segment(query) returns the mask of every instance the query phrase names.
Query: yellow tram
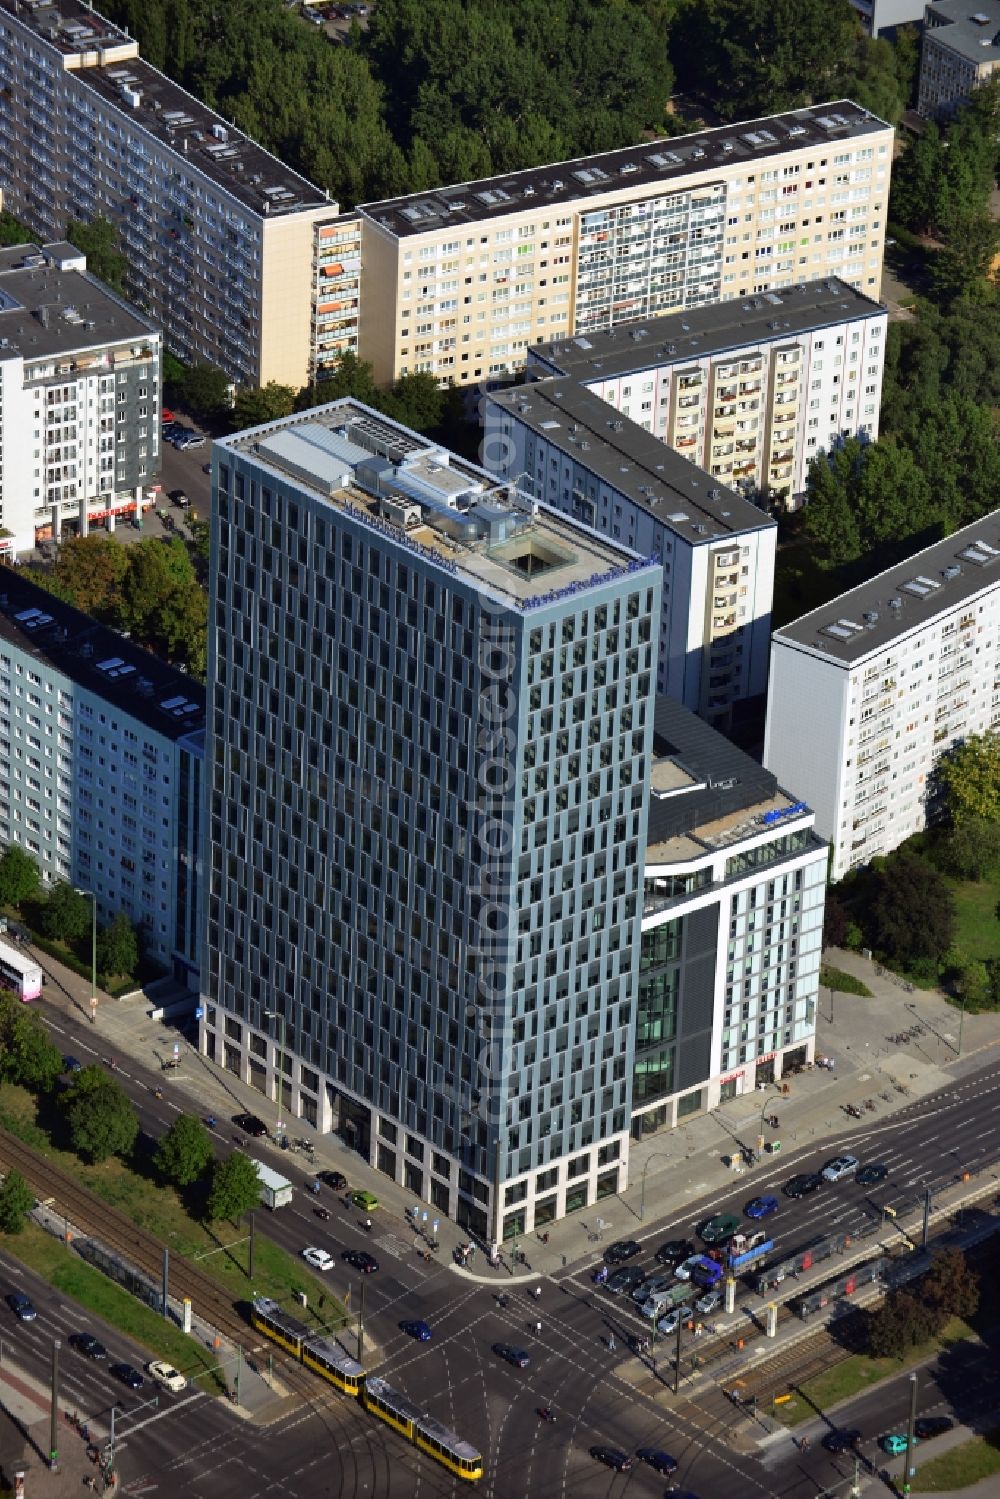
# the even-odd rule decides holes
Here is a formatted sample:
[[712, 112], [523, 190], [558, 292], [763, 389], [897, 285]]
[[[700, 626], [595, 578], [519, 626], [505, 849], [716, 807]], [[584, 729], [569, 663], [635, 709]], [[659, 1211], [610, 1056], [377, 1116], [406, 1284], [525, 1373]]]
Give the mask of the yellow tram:
[[367, 1409], [461, 1479], [474, 1482], [481, 1478], [483, 1470], [481, 1453], [433, 1418], [381, 1378], [366, 1375], [362, 1365], [343, 1351], [335, 1340], [316, 1336], [308, 1327], [270, 1298], [261, 1298], [252, 1301], [251, 1325], [285, 1349], [303, 1364], [347, 1394], [361, 1400]]

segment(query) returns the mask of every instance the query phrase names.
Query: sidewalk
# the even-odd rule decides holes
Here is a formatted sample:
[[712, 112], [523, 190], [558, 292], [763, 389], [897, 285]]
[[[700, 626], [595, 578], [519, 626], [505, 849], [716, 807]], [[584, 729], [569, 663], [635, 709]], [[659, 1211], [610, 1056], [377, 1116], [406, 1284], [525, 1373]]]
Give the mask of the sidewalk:
[[[68, 1400], [60, 1399], [56, 1436], [58, 1463], [56, 1470], [50, 1469], [51, 1415], [50, 1388], [6, 1357], [0, 1364], [0, 1457], [0, 1474], [13, 1487], [15, 1473], [25, 1473], [25, 1492], [33, 1499], [59, 1499], [69, 1493], [85, 1493], [88, 1479], [93, 1479], [97, 1493], [107, 1492], [98, 1467], [87, 1456], [88, 1444], [63, 1416], [74, 1408]], [[108, 1433], [94, 1424], [88, 1434], [92, 1442], [103, 1445]]]
[[[736, 1175], [727, 1162], [742, 1144], [755, 1146], [762, 1114], [776, 1114], [782, 1154], [743, 1174], [750, 1196], [756, 1179], [792, 1155], [824, 1141], [849, 1149], [852, 1134], [890, 1116], [985, 1063], [992, 1048], [1000, 1058], [1000, 1015], [966, 1015], [960, 1057], [957, 1052], [958, 1015], [939, 993], [909, 993], [857, 954], [832, 949], [825, 956], [830, 963], [861, 978], [873, 990], [873, 999], [821, 989], [817, 1020], [817, 1052], [835, 1059], [835, 1071], [813, 1068], [790, 1077], [788, 1097], [775, 1087], [738, 1097], [677, 1127], [631, 1143], [630, 1184], [625, 1192], [548, 1227], [546, 1244], [536, 1234], [516, 1245], [529, 1262], [512, 1278], [509, 1260], [494, 1270], [480, 1253], [467, 1271], [453, 1265], [454, 1273], [489, 1285], [549, 1276], [598, 1257], [614, 1238], [635, 1236], [658, 1221], [680, 1214], [689, 1200], [729, 1189]], [[160, 991], [152, 998], [102, 999], [92, 1028], [93, 1050], [98, 1057], [113, 1055], [126, 1073], [128, 1057], [155, 1071], [178, 1050], [178, 1065], [170, 1071], [168, 1099], [184, 1093], [197, 1116], [216, 1115], [223, 1135], [232, 1115], [247, 1110], [270, 1122], [276, 1106], [256, 1089], [203, 1056], [180, 1032], [150, 1016], [165, 999]], [[423, 1243], [406, 1218], [416, 1199], [369, 1165], [337, 1135], [320, 1135], [302, 1119], [290, 1122], [291, 1133], [314, 1142], [314, 1160], [268, 1145], [275, 1166], [282, 1160], [301, 1171], [340, 1170], [353, 1185], [373, 1190], [387, 1215], [399, 1218], [415, 1249]], [[60, 989], [78, 1018], [89, 1013], [89, 984], [43, 954], [41, 960], [50, 978], [46, 997], [57, 1002]], [[452, 1251], [468, 1237], [458, 1226], [425, 1205], [429, 1226], [437, 1215], [442, 1258], [452, 1262]], [[856, 1122], [842, 1112], [842, 1105], [875, 1099], [876, 1109]], [[924, 1035], [897, 1046], [890, 1038], [920, 1023]], [[909, 1091], [897, 1093], [894, 1081]]]

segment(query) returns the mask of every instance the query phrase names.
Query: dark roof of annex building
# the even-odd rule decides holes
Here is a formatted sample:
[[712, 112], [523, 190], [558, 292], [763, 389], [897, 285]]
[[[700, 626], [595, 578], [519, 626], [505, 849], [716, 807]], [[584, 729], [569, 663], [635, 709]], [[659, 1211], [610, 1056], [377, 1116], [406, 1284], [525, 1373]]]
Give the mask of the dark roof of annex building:
[[541, 368], [550, 373], [569, 375], [589, 384], [663, 364], [680, 364], [762, 343], [781, 344], [813, 331], [859, 319], [886, 315], [886, 308], [838, 278], [824, 278], [742, 299], [727, 301], [624, 324], [611, 329], [566, 337], [531, 347], [528, 370]]
[[672, 181], [738, 164], [747, 165], [811, 145], [819, 150], [891, 128], [883, 121], [852, 101], [842, 100], [663, 139], [513, 173], [360, 205], [360, 211], [374, 222], [399, 237], [442, 230], [604, 196], [612, 191], [646, 187], [668, 190]]
[[128, 33], [79, 0], [0, 0], [0, 9], [66, 57], [77, 55], [99, 59], [99, 64], [76, 67], [71, 75], [164, 145], [169, 146], [223, 190], [257, 214], [278, 216], [327, 205], [333, 218], [339, 206], [322, 191], [137, 55], [122, 57], [121, 52], [137, 45]]
[[[167, 739], [175, 741], [204, 734], [206, 718], [206, 688], [175, 667], [34, 584], [22, 571], [4, 568], [0, 576], [0, 640], [26, 652], [38, 662], [107, 701], [109, 705]], [[192, 748], [200, 747], [196, 738]]]
[[941, 43], [975, 64], [995, 63], [1000, 56], [1000, 0], [932, 0], [925, 13], [925, 33], [933, 35], [935, 41]]
[[779, 789], [777, 778], [749, 755], [677, 701], [663, 695], [656, 696], [653, 730], [653, 759], [674, 759], [692, 779], [691, 785], [660, 799], [654, 789], [649, 798], [647, 842], [651, 847], [720, 819], [772, 801]]
[[147, 342], [159, 335], [155, 326], [85, 270], [65, 269], [63, 263], [82, 259], [81, 253], [62, 243], [41, 247], [29, 244], [0, 249], [0, 360], [20, 356], [28, 362], [118, 344]]
[[671, 448], [630, 418], [621, 415], [604, 399], [573, 378], [552, 377], [490, 393], [489, 400], [535, 431], [540, 438], [560, 448], [570, 459], [593, 472], [598, 479], [619, 491], [690, 545], [697, 545], [775, 526], [776, 522], [761, 509]]
[[961, 607], [987, 588], [1000, 586], [1000, 509], [980, 519], [774, 632], [773, 640], [834, 661], [848, 668], [883, 650], [910, 633], [921, 629], [942, 614]]

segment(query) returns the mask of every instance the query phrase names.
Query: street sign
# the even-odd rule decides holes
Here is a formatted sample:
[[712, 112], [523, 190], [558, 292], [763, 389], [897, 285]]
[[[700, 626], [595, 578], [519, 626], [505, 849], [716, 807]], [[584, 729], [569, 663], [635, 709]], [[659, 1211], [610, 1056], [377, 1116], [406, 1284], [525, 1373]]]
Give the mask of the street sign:
[[180, 1052], [180, 1044], [175, 1042], [173, 1045], [173, 1054], [175, 1058], [179, 1058]]
[[201, 1005], [195, 1008], [194, 1015], [195, 1019], [200, 1020], [204, 1017], [204, 1009]]

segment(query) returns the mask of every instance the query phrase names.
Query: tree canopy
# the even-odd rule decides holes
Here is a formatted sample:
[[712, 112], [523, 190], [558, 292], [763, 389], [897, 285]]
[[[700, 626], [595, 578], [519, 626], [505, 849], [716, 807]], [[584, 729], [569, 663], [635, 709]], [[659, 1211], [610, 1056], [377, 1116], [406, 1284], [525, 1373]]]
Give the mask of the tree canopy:
[[179, 1187], [189, 1187], [203, 1175], [213, 1156], [212, 1142], [208, 1131], [198, 1118], [182, 1114], [171, 1125], [158, 1144], [155, 1156], [156, 1166], [166, 1180]]
[[97, 963], [100, 973], [105, 976], [133, 976], [138, 968], [140, 953], [139, 938], [133, 925], [125, 913], [119, 911], [111, 922], [100, 930], [97, 940]]
[[117, 247], [117, 232], [113, 224], [100, 215], [89, 221], [71, 220], [67, 226], [66, 239], [87, 256], [87, 270], [115, 290], [122, 291], [127, 264], [126, 258]]
[[101, 1067], [92, 1064], [78, 1072], [60, 1102], [66, 1117], [74, 1150], [83, 1158], [93, 1162], [100, 1162], [112, 1155], [125, 1155], [132, 1149], [139, 1129], [139, 1120], [133, 1105], [119, 1084]]
[[872, 909], [875, 945], [892, 959], [910, 962], [926, 959], [938, 961], [952, 945], [956, 926], [955, 897], [943, 877], [932, 866], [904, 846], [888, 859], [877, 861]]
[[23, 1231], [28, 1215], [34, 1207], [36, 1201], [34, 1192], [28, 1185], [23, 1176], [16, 1170], [10, 1170], [0, 1185], [0, 1232], [8, 1234], [18, 1234]]
[[17, 844], [9, 844], [0, 855], [0, 904], [18, 906], [37, 892], [40, 882], [39, 868], [34, 858]]
[[936, 764], [935, 777], [949, 820], [958, 830], [970, 823], [1000, 823], [1000, 735], [993, 730], [983, 734], [970, 736], [952, 748]]
[[23, 1005], [11, 995], [5, 994], [0, 997], [0, 1077], [40, 1093], [51, 1091], [63, 1070], [62, 1054], [51, 1040], [37, 1012]]
[[92, 916], [90, 898], [78, 892], [69, 882], [61, 881], [53, 886], [39, 916], [39, 922], [43, 935], [53, 939], [66, 941], [71, 943], [81, 938], [91, 928]]
[[302, 388], [295, 400], [294, 409], [301, 411], [350, 396], [367, 404], [417, 431], [426, 432], [439, 426], [445, 414], [448, 393], [440, 389], [434, 376], [423, 371], [400, 377], [389, 390], [381, 390], [375, 384], [372, 365], [347, 352], [341, 356], [336, 365], [321, 380]]
[[253, 1161], [240, 1151], [234, 1151], [227, 1157], [216, 1161], [213, 1171], [210, 1191], [207, 1202], [207, 1215], [211, 1221], [226, 1219], [235, 1223], [248, 1211], [260, 1204], [261, 1184]]

